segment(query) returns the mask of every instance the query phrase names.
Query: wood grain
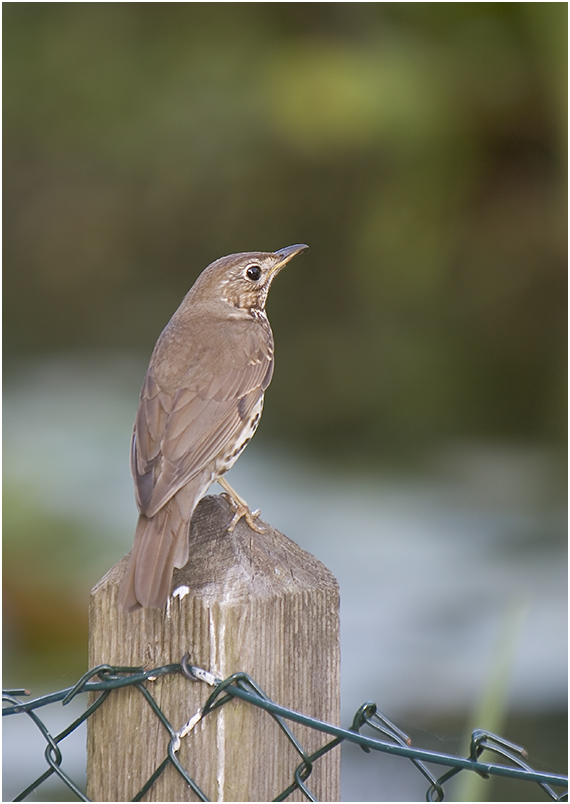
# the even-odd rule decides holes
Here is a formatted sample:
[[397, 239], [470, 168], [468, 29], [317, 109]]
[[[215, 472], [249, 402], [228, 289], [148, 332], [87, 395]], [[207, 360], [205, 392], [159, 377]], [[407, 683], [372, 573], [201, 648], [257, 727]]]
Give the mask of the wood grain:
[[[171, 597], [166, 610], [144, 609], [127, 615], [117, 609], [115, 600], [126, 565], [126, 556], [91, 590], [89, 667], [101, 664], [154, 667], [178, 662], [187, 651], [191, 662], [223, 678], [239, 670], [248, 673], [274, 702], [339, 725], [340, 686], [339, 595], [337, 580], [318, 560], [269, 525], [263, 534], [255, 533], [242, 518], [231, 534], [225, 530], [234, 512], [222, 496], [208, 496], [200, 502], [192, 519], [189, 563], [175, 572], [173, 589], [186, 586], [190, 591], [183, 597]], [[182, 742], [178, 757], [210, 801], [270, 801], [289, 785], [301, 760], [269, 714], [236, 699], [205, 717]], [[88, 796], [95, 801], [130, 801], [167, 754], [168, 733], [137, 689], [125, 688], [114, 692], [88, 722]], [[180, 729], [202, 706], [212, 690], [205, 683], [188, 681], [183, 675], [171, 675], [146, 684], [175, 729]], [[340, 792], [340, 752], [338, 748], [317, 761], [307, 785], [319, 801], [339, 801]], [[146, 801], [193, 801], [199, 799], [171, 765], [142, 799]], [[311, 753], [328, 741], [326, 736], [308, 728], [290, 724], [306, 752]], [[287, 800], [307, 800], [298, 791]]]

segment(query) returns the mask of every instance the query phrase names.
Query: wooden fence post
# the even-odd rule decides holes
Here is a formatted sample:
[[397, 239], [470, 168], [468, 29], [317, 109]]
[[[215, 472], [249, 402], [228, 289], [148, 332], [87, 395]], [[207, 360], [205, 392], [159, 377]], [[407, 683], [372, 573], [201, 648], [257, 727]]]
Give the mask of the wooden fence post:
[[[243, 518], [230, 534], [225, 529], [233, 513], [223, 496], [208, 496], [199, 503], [192, 521], [189, 565], [175, 572], [175, 587], [183, 590], [169, 601], [166, 611], [146, 609], [128, 615], [116, 609], [116, 594], [127, 562], [125, 557], [92, 589], [90, 606], [89, 667], [105, 664], [153, 668], [177, 662], [188, 652], [191, 662], [223, 678], [241, 670], [249, 674], [273, 701], [334, 724], [340, 724], [339, 594], [337, 581], [320, 562], [270, 526], [263, 535], [252, 531]], [[183, 740], [177, 757], [210, 801], [271, 801], [291, 783], [300, 759], [270, 715], [236, 698], [203, 719]], [[88, 721], [88, 797], [95, 801], [130, 801], [167, 755], [168, 733], [138, 689], [116, 689]], [[145, 683], [176, 730], [181, 728], [203, 705], [212, 688], [176, 673]], [[340, 748], [336, 748], [317, 761], [306, 784], [319, 801], [340, 801]], [[170, 764], [145, 795], [143, 801], [195, 801], [199, 799]], [[313, 752], [332, 738], [292, 722], [288, 723], [306, 751]], [[288, 800], [307, 800], [298, 790]]]

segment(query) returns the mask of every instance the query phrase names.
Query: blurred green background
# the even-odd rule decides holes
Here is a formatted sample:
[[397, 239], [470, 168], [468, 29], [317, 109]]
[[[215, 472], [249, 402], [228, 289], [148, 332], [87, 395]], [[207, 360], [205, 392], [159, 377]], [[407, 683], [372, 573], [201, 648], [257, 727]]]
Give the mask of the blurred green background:
[[565, 418], [566, 224], [566, 4], [548, 3], [66, 4], [5, 4], [4, 9], [4, 226], [6, 362], [61, 349], [147, 349], [199, 272], [213, 259], [238, 250], [273, 250], [293, 242], [307, 242], [313, 250], [281, 280], [269, 303], [280, 352], [267, 429], [318, 451], [365, 454], [374, 464], [389, 442], [413, 444], [444, 435], [563, 438]]
[[[277, 364], [259, 436], [278, 456], [282, 444], [312, 465], [347, 474], [432, 471], [429, 457], [453, 443], [530, 445], [548, 456], [548, 472], [542, 474], [540, 505], [549, 511], [563, 499], [566, 441], [567, 4], [559, 3], [4, 3], [4, 286], [5, 468], [4, 515], [5, 669], [9, 683], [30, 684], [29, 676], [73, 680], [85, 667], [87, 589], [129, 548], [134, 517], [128, 477], [120, 490], [126, 525], [100, 525], [110, 491], [98, 482], [113, 473], [110, 444], [119, 444], [127, 477], [128, 443], [140, 383], [155, 339], [202, 268], [218, 257], [235, 251], [272, 250], [301, 241], [312, 248], [281, 275], [267, 304], [277, 345]], [[58, 460], [84, 478], [85, 508], [49, 509], [50, 485]], [[66, 427], [88, 434], [91, 423], [109, 442], [62, 437]], [[58, 416], [66, 422], [53, 436]]]

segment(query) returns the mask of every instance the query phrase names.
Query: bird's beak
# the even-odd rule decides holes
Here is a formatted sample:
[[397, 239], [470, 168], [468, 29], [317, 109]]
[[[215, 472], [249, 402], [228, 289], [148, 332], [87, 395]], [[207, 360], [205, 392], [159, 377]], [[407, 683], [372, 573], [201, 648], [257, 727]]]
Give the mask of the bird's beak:
[[307, 250], [309, 247], [304, 244], [298, 244], [289, 246], [274, 252], [274, 255], [279, 258], [278, 262], [273, 267], [271, 273], [274, 274], [278, 272], [285, 265], [292, 259], [299, 254]]

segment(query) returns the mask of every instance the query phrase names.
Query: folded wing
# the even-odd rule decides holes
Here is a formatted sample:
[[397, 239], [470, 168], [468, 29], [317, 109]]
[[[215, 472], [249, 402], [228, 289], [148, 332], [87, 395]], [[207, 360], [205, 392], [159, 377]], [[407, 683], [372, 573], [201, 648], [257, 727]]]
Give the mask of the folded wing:
[[131, 465], [139, 511], [149, 517], [154, 516], [178, 490], [211, 464], [213, 469], [216, 459], [240, 434], [271, 380], [273, 369], [273, 341], [270, 330], [251, 331], [251, 327], [235, 328], [222, 355], [217, 349], [214, 359], [207, 349], [192, 357], [174, 392], [170, 394], [165, 391], [158, 377], [149, 369], [143, 385], [132, 440]]

